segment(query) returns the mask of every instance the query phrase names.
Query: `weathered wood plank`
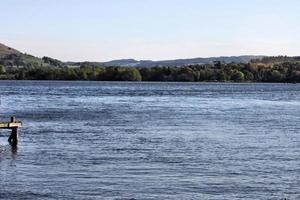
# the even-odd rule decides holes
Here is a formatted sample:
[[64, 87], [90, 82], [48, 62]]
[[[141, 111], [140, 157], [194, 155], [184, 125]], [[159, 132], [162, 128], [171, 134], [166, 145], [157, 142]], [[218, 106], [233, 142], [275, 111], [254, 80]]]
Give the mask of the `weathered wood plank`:
[[0, 122], [0, 129], [9, 129], [18, 128], [22, 126], [22, 122], [18, 121], [14, 121], [16, 122]]

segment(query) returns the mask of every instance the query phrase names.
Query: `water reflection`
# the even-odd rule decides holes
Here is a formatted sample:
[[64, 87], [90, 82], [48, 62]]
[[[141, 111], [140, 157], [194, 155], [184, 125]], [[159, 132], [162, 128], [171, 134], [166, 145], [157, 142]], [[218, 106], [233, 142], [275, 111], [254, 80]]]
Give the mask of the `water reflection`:
[[14, 157], [15, 159], [16, 154], [17, 156], [18, 150], [18, 146], [12, 146], [8, 144], [9, 145], [0, 145], [0, 157], [11, 155], [13, 159]]
[[12, 155], [13, 157], [17, 155], [18, 150], [18, 146], [10, 146]]

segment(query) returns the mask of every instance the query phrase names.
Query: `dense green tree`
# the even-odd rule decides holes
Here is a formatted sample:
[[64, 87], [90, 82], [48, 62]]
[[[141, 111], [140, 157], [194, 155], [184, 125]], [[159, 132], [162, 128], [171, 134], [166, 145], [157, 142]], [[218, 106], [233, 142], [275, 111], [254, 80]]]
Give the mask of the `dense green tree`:
[[120, 70], [119, 73], [119, 80], [122, 81], [141, 81], [142, 79], [142, 78], [139, 71], [137, 69], [133, 68], [125, 68], [124, 70]]
[[244, 77], [246, 81], [253, 81], [254, 80], [254, 76], [253, 73], [249, 72], [250, 71], [245, 71], [244, 73]]
[[4, 66], [2, 65], [0, 65], [0, 74], [5, 74], [6, 70]]
[[244, 81], [244, 73], [240, 71], [236, 70], [235, 69], [231, 76], [231, 80], [238, 82]]

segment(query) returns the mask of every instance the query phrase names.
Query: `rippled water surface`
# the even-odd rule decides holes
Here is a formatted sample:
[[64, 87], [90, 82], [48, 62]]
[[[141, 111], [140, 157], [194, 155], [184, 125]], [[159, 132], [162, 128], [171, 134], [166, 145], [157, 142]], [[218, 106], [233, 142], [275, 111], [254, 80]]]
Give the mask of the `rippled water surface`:
[[12, 149], [7, 144], [8, 130], [0, 130], [0, 199], [140, 199], [300, 199], [300, 84], [225, 84], [209, 83], [199, 84], [183, 83], [63, 82], [1, 81], [0, 86], [0, 120], [5, 121], [13, 115], [24, 122], [20, 132], [21, 140], [18, 149]]

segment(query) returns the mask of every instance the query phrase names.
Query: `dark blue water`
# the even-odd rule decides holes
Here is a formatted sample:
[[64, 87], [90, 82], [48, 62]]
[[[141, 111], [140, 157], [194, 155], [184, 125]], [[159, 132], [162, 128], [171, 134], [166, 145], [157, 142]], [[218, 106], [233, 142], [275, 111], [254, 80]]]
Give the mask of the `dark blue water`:
[[4, 81], [0, 83], [0, 119], [5, 122], [13, 114], [25, 124], [20, 131], [21, 140], [18, 149], [12, 149], [7, 144], [8, 130], [0, 130], [0, 199], [142, 199], [289, 199], [300, 199], [300, 84], [237, 84], [159, 83], [59, 82]]

